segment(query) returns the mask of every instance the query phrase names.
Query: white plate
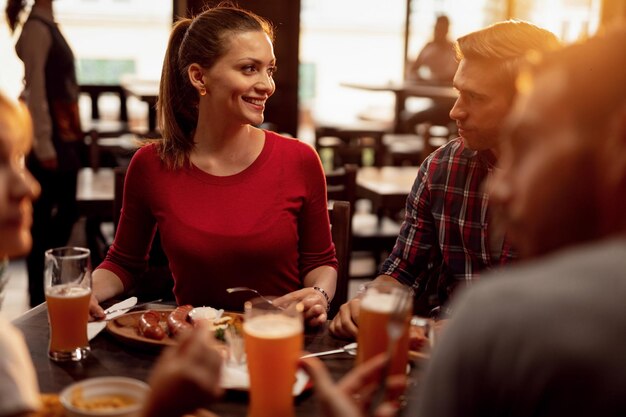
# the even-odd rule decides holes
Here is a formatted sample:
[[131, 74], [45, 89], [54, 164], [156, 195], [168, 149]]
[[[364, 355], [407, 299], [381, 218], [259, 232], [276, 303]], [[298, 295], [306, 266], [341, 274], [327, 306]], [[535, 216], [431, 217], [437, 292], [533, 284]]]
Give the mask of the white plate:
[[[247, 391], [249, 388], [249, 377], [246, 364], [238, 365], [231, 362], [227, 362], [223, 364], [220, 385], [222, 388], [227, 389]], [[308, 388], [310, 378], [308, 374], [300, 368], [296, 373], [296, 380], [293, 389], [293, 395], [298, 396]]]

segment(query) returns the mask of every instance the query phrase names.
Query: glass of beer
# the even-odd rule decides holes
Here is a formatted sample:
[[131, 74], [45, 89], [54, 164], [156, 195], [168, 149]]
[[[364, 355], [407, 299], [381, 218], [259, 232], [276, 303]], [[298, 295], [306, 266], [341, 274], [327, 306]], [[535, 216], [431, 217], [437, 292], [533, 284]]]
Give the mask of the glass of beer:
[[303, 346], [303, 306], [299, 303], [295, 303], [285, 308], [277, 308], [265, 299], [255, 298], [245, 303], [245, 317], [243, 325], [247, 363], [250, 380], [250, 401], [248, 417], [291, 417], [295, 416], [293, 393], [293, 388], [296, 378], [296, 373]]
[[[409, 288], [404, 286], [382, 283], [372, 283], [364, 285], [359, 294], [361, 301], [358, 323], [359, 329], [357, 337], [358, 345], [356, 363], [360, 364], [377, 355], [389, 350], [388, 324], [391, 314], [403, 314], [404, 322], [402, 333], [396, 342], [391, 355], [391, 361], [389, 369], [389, 375], [406, 374], [406, 367], [408, 362], [410, 321], [412, 316], [412, 307], [413, 291]], [[398, 305], [402, 306], [402, 311], [396, 312]]]
[[89, 249], [77, 247], [61, 247], [45, 251], [45, 291], [50, 329], [50, 337], [48, 355], [53, 361], [79, 361], [85, 358], [90, 350], [87, 333], [87, 325], [89, 314], [89, 305], [91, 294], [91, 288], [90, 253]]

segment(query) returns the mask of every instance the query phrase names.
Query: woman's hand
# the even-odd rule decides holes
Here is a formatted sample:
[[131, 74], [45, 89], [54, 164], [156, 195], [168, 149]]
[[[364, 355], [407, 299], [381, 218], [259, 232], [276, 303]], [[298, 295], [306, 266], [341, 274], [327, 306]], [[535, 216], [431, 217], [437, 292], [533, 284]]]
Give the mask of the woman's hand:
[[90, 321], [104, 319], [106, 316], [105, 312], [104, 314], [104, 309], [100, 306], [96, 298], [92, 293], [89, 306]]
[[[354, 368], [336, 384], [334, 382], [323, 362], [315, 357], [302, 359], [301, 362], [305, 370], [312, 378], [317, 397], [325, 417], [366, 417], [371, 401], [381, 382], [381, 372], [387, 359], [385, 354], [381, 354]], [[399, 405], [386, 401], [377, 406], [373, 416], [378, 417], [391, 417], [396, 415]], [[388, 381], [388, 388], [393, 392], [392, 397], [397, 398], [399, 393], [403, 391], [406, 386], [406, 376], [393, 376]]]
[[287, 306], [293, 303], [299, 302], [302, 303], [304, 309], [303, 313], [306, 324], [310, 326], [319, 326], [325, 323], [327, 319], [327, 312], [328, 304], [325, 298], [321, 292], [311, 287], [307, 287], [287, 294], [274, 300], [273, 303], [278, 306]]

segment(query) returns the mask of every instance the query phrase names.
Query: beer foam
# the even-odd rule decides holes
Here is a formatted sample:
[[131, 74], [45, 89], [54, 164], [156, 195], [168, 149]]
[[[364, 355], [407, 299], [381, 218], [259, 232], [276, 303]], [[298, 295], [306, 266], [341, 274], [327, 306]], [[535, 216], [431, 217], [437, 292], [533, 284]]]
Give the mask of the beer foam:
[[46, 288], [46, 295], [52, 297], [75, 298], [84, 296], [87, 294], [91, 293], [91, 289], [69, 284], [67, 285], [60, 285]]
[[369, 311], [377, 312], [382, 313], [391, 313], [396, 307], [400, 299], [400, 295], [392, 293], [381, 293], [376, 291], [368, 290], [365, 294], [361, 302], [361, 307]]
[[303, 325], [300, 319], [277, 314], [266, 314], [247, 319], [244, 321], [243, 328], [245, 332], [253, 336], [266, 339], [282, 338], [286, 338], [302, 332], [303, 330]]

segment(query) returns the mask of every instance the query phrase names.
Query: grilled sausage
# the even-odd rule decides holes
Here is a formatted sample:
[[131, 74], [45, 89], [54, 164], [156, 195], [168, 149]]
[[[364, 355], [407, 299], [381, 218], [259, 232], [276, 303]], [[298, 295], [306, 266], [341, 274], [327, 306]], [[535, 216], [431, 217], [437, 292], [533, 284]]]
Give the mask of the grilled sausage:
[[176, 337], [179, 333], [192, 328], [192, 324], [187, 321], [188, 314], [194, 307], [190, 305], [184, 305], [176, 308], [173, 312], [168, 315], [167, 322], [168, 328], [171, 336]]
[[158, 340], [162, 340], [165, 336], [165, 331], [161, 327], [159, 323], [160, 319], [160, 314], [154, 311], [150, 310], [141, 315], [139, 321], [138, 325], [138, 329], [140, 334], [147, 338]]

